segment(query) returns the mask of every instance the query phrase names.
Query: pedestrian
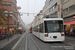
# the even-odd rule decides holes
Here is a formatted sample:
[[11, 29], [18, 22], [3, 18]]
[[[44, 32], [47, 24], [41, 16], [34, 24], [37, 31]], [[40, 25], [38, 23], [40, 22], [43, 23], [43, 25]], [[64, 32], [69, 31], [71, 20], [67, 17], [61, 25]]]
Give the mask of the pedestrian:
[[4, 30], [2, 28], [1, 32], [2, 36], [4, 34]]
[[75, 27], [73, 30], [74, 35], [75, 37]]
[[22, 34], [22, 30], [20, 30], [20, 34]]
[[68, 36], [70, 36], [70, 29], [68, 27]]
[[1, 28], [0, 30], [0, 36], [1, 34]]
[[14, 30], [12, 30], [12, 34], [14, 34]]

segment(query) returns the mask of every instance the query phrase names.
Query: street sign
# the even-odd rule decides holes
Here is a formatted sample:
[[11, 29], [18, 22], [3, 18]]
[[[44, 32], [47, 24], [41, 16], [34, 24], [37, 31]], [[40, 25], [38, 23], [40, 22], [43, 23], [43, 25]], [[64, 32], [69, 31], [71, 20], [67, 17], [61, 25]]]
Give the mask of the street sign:
[[61, 8], [60, 4], [58, 4], [58, 12], [60, 12]]
[[17, 28], [20, 29], [22, 29], [22, 27]]
[[20, 15], [23, 16], [23, 14]]
[[22, 7], [17, 7], [18, 10], [22, 9], [20, 8]]

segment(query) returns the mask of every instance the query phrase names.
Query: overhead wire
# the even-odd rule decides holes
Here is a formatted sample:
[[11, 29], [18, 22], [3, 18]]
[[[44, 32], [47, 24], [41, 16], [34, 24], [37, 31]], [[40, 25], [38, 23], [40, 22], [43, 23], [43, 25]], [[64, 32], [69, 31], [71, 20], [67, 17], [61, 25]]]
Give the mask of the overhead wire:
[[29, 0], [28, 1], [28, 12], [27, 16], [29, 16]]
[[27, 4], [28, 2], [27, 6], [28, 10], [27, 13], [21, 12], [19, 13], [23, 14], [27, 14], [28, 17], [30, 15], [28, 14], [33, 14], [33, 15], [38, 13], [35, 13], [36, 5], [36, 0], [35, 0], [34, 7], [34, 11], [33, 9], [34, 12], [33, 13], [29, 13], [29, 0], [27, 0]]
[[[34, 7], [34, 12], [35, 14], [36, 4], [36, 0], [35, 0]], [[34, 15], [34, 14], [33, 13], [33, 15]]]

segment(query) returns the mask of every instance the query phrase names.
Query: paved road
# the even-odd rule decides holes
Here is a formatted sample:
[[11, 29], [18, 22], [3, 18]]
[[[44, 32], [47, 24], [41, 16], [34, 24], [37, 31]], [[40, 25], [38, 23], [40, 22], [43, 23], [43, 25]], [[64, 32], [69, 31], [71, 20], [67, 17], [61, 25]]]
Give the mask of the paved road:
[[31, 33], [26, 32], [25, 36], [23, 37], [22, 41], [19, 46], [17, 50], [75, 50], [75, 44], [74, 46], [75, 42], [75, 38], [70, 38], [66, 37], [66, 41], [64, 43], [58, 42], [52, 42], [54, 43], [50, 42], [44, 42], [42, 41]]

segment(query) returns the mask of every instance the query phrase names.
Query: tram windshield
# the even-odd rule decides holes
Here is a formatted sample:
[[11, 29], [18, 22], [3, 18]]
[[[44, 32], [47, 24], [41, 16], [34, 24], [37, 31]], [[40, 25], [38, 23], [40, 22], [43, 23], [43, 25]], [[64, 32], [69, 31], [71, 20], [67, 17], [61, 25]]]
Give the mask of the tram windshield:
[[59, 20], [60, 21], [55, 20], [53, 21], [45, 21], [45, 31], [46, 33], [55, 32], [63, 32], [64, 31], [63, 28], [63, 21]]

